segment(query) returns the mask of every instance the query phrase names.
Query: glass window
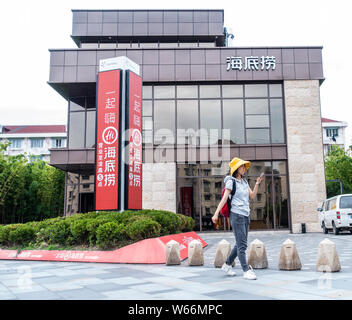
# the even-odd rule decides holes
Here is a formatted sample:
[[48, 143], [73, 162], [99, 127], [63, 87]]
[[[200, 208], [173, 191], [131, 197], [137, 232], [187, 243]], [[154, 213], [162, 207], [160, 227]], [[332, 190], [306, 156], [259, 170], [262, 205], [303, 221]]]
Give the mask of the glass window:
[[195, 48], [193, 47], [198, 47], [198, 43], [186, 43], [180, 42], [179, 45], [179, 47], [181, 47], [185, 48], [190, 47]]
[[168, 48], [172, 47], [173, 48], [178, 47], [178, 43], [159, 43], [159, 47], [162, 48]]
[[249, 100], [245, 100], [246, 108], [246, 114], [268, 114], [268, 100], [266, 99], [247, 99]]
[[110, 49], [115, 49], [117, 48], [117, 44], [115, 43], [103, 43], [101, 42], [99, 47], [101, 48]]
[[177, 167], [177, 175], [180, 176], [198, 176], [198, 165], [196, 164], [178, 164]]
[[[221, 105], [220, 100], [200, 100], [200, 123], [201, 145], [213, 144], [217, 143], [218, 139], [221, 139]], [[206, 130], [206, 136], [204, 130]]]
[[249, 128], [256, 128], [269, 127], [269, 116], [267, 115], [248, 115], [250, 116], [246, 116], [246, 127]]
[[198, 100], [178, 100], [177, 103], [177, 128], [187, 129], [192, 128], [190, 129], [198, 130]]
[[129, 43], [118, 43], [117, 46], [119, 48], [130, 48], [131, 47], [131, 43], [127, 42]]
[[283, 109], [282, 100], [280, 99], [272, 99], [270, 100], [271, 120], [271, 129], [272, 143], [284, 143], [284, 128]]
[[143, 100], [142, 105], [142, 110], [143, 116], [152, 116], [152, 101], [147, 100]]
[[143, 99], [152, 99], [152, 88], [154, 87], [150, 86], [144, 86], [143, 85], [142, 90]]
[[282, 85], [280, 84], [271, 84], [270, 83], [269, 88], [270, 97], [282, 97]]
[[76, 148], [84, 148], [85, 124], [85, 113], [83, 112], [71, 112], [70, 114], [69, 131], [69, 146], [71, 149]]
[[286, 174], [286, 162], [284, 161], [273, 161], [273, 173], [276, 174]]
[[174, 143], [175, 119], [175, 101], [171, 100], [167, 100], [163, 101], [154, 101], [154, 143], [159, 144], [163, 142], [168, 143]]
[[196, 220], [196, 227], [199, 231], [200, 215], [200, 198], [198, 190], [199, 190], [199, 178], [177, 178], [177, 212], [191, 217]]
[[52, 147], [55, 148], [60, 148], [65, 147], [65, 139], [59, 138], [56, 138], [52, 139]]
[[245, 85], [245, 96], [248, 97], [268, 97], [267, 86], [266, 84], [247, 84], [249, 85]]
[[200, 98], [219, 98], [220, 96], [220, 86], [218, 85], [200, 85]]
[[143, 130], [152, 130], [153, 126], [152, 117], [143, 117]]
[[241, 85], [222, 85], [222, 96], [225, 98], [239, 98], [243, 97], [243, 86]]
[[44, 139], [42, 138], [35, 138], [31, 139], [31, 148], [43, 148]]
[[99, 47], [98, 43], [81, 43], [81, 47], [80, 45], [81, 48], [92, 49], [97, 49]]
[[190, 86], [177, 86], [177, 98], [198, 98], [198, 86], [194, 86], [188, 85]]
[[178, 136], [177, 143], [180, 144], [189, 144], [196, 145], [196, 139], [195, 135], [198, 130], [198, 100], [177, 100], [177, 138]]
[[139, 47], [142, 48], [156, 48], [158, 47], [158, 43], [139, 43]]
[[340, 204], [339, 208], [342, 209], [352, 209], [352, 196], [344, 196], [340, 198]]
[[270, 129], [248, 129], [246, 130], [247, 138], [247, 144], [263, 144], [270, 143], [269, 130]]
[[227, 100], [223, 100], [223, 120], [224, 140], [226, 135], [225, 130], [230, 129], [230, 142], [238, 144], [244, 144], [244, 117], [243, 104], [243, 100]]
[[149, 145], [153, 144], [152, 143], [152, 139], [153, 135], [152, 137], [152, 131], [150, 130], [143, 130], [142, 135], [143, 143]]
[[333, 136], [337, 137], [338, 135], [338, 129], [336, 128], [328, 128], [327, 127], [326, 132], [327, 137], [333, 137]]
[[288, 202], [287, 181], [287, 177], [285, 176], [275, 176], [274, 179], [275, 190], [274, 199], [275, 207], [274, 205], [276, 219], [275, 224], [277, 228], [288, 228], [289, 224], [288, 219]]
[[8, 139], [11, 144], [9, 148], [12, 149], [20, 149], [22, 146], [22, 139]]
[[329, 204], [329, 210], [333, 210], [336, 209], [336, 198], [334, 199], [332, 199]]
[[262, 172], [263, 172], [266, 174], [272, 174], [272, 163], [269, 161], [252, 161], [250, 167], [248, 171], [248, 175], [250, 176], [259, 177]]
[[154, 99], [164, 99], [175, 98], [175, 86], [155, 86], [154, 89]]
[[87, 118], [86, 137], [86, 147], [89, 148], [93, 148], [95, 145], [95, 135], [96, 127], [95, 129], [96, 121], [96, 112], [94, 111], [90, 111], [92, 112], [87, 112]]

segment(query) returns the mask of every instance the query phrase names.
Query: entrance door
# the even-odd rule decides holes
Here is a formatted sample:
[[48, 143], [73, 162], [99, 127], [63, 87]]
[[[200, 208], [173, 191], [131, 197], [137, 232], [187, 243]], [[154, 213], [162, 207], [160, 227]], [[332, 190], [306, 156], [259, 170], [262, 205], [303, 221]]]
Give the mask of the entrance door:
[[94, 211], [94, 193], [80, 193], [80, 213], [85, 213], [89, 212]]

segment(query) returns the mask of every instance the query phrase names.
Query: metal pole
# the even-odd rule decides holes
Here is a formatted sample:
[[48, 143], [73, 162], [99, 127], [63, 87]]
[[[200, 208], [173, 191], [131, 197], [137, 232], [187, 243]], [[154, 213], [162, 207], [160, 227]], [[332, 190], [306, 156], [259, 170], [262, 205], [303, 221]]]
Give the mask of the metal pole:
[[121, 124], [120, 122], [121, 130], [121, 136], [119, 140], [121, 159], [120, 157], [121, 163], [121, 167], [120, 165], [121, 170], [120, 181], [120, 210], [122, 213], [125, 209], [125, 137], [125, 131], [126, 125], [125, 121], [126, 105], [126, 70], [122, 70], [122, 83], [121, 102], [122, 107], [121, 110]]

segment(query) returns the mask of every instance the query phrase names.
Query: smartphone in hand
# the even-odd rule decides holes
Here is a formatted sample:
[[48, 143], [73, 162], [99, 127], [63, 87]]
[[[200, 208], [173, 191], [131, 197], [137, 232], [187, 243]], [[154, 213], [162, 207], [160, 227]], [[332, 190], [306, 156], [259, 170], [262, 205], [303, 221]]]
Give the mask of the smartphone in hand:
[[260, 176], [261, 179], [264, 175], [264, 172], [262, 172]]

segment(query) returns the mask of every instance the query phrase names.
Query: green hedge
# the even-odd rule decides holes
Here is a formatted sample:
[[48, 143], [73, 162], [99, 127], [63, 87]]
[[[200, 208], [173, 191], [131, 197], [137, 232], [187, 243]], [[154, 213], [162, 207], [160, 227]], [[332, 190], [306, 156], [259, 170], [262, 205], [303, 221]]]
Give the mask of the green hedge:
[[186, 216], [167, 211], [155, 210], [143, 210], [135, 211], [127, 210], [123, 212], [102, 211], [98, 212], [91, 212], [84, 214], [79, 214], [69, 217], [60, 217], [22, 224], [0, 225], [0, 246], [11, 247], [15, 246], [23, 247], [27, 246], [36, 247], [52, 246], [69, 247], [81, 245], [93, 247], [96, 246], [103, 249], [110, 248], [140, 240], [171, 234], [190, 231], [194, 229], [194, 220]]

